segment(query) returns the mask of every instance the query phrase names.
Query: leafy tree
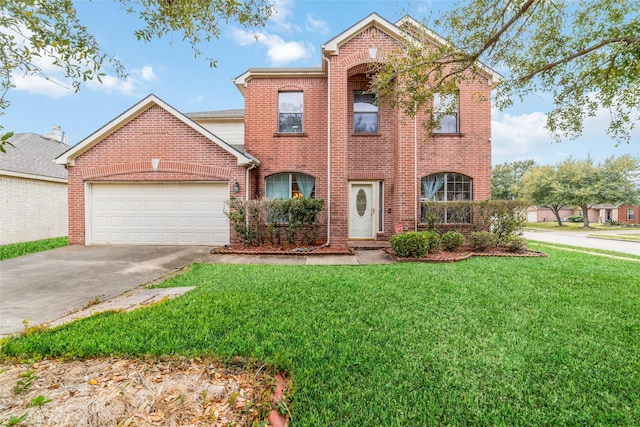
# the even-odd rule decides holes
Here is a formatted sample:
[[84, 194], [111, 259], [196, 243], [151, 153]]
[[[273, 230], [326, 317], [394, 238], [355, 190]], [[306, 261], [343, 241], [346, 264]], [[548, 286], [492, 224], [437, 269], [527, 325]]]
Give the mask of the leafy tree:
[[[514, 97], [522, 99], [528, 95], [543, 92], [551, 94], [554, 106], [547, 116], [547, 127], [557, 139], [578, 137], [582, 132], [585, 118], [594, 115], [600, 107], [610, 110], [611, 119], [607, 131], [615, 142], [630, 142], [630, 132], [638, 121], [640, 98], [640, 2], [636, 0], [584, 0], [577, 2], [557, 0], [468, 0], [436, 20], [431, 24], [448, 42], [440, 47], [432, 42], [439, 37], [433, 33], [417, 27], [407, 28], [412, 36], [403, 41], [400, 49], [388, 55], [385, 62], [376, 65], [371, 89], [378, 97], [412, 116], [420, 109], [430, 110], [434, 93], [454, 94], [460, 84], [474, 79], [483, 67], [478, 60], [506, 70], [506, 76], [497, 84], [494, 102], [501, 110], [512, 105]], [[437, 119], [432, 119], [429, 126], [435, 126]]]
[[492, 198], [503, 200], [514, 200], [523, 197], [523, 184], [522, 179], [523, 175], [536, 165], [534, 160], [526, 160], [524, 161], [506, 162], [493, 167], [491, 180], [492, 190]]
[[557, 223], [561, 227], [564, 225], [560, 216], [560, 212], [566, 205], [559, 191], [560, 188], [558, 180], [558, 165], [543, 165], [545, 166], [534, 167], [523, 176], [523, 191], [527, 198], [534, 204], [543, 206], [550, 209], [556, 218]]
[[637, 203], [640, 195], [634, 177], [640, 167], [640, 161], [628, 154], [616, 158], [612, 156], [608, 158], [601, 164], [595, 164], [591, 158], [581, 161], [569, 158], [557, 166], [557, 181], [554, 191], [558, 194], [558, 199], [569, 205], [579, 206], [583, 213], [584, 228], [589, 228], [588, 209], [598, 204]]
[[[99, 81], [104, 74], [101, 70], [108, 65], [118, 78], [126, 78], [126, 72], [122, 63], [115, 56], [104, 51], [95, 38], [80, 21], [76, 14], [73, 0], [0, 0], [0, 99], [0, 115], [10, 105], [6, 95], [13, 86], [12, 82], [15, 74], [36, 75], [51, 80], [46, 67], [51, 64], [62, 70], [76, 92], [85, 81], [95, 79]], [[264, 25], [273, 10], [267, 0], [250, 0], [241, 2], [236, 0], [116, 0], [127, 13], [139, 15], [142, 27], [134, 33], [138, 40], [149, 41], [154, 38], [177, 32], [191, 45], [196, 56], [201, 55], [198, 45], [218, 37], [220, 33], [220, 22], [234, 20], [247, 27]], [[207, 57], [210, 66], [217, 65], [213, 58]], [[1, 140], [0, 147], [5, 146], [5, 140]]]

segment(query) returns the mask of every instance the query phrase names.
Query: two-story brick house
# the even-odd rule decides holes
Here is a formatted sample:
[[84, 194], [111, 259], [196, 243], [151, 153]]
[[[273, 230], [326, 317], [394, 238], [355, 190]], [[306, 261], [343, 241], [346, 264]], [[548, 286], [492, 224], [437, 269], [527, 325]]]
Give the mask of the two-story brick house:
[[[326, 200], [326, 222], [321, 242], [339, 248], [364, 241], [387, 242], [400, 226], [405, 230], [418, 229], [422, 221], [420, 200], [482, 200], [490, 198], [491, 154], [491, 90], [499, 76], [483, 66], [481, 75], [458, 88], [457, 113], [441, 118], [440, 127], [427, 133], [421, 124], [428, 116], [407, 117], [399, 110], [379, 105], [368, 91], [371, 65], [384, 59], [386, 53], [396, 48], [404, 34], [403, 25], [421, 25], [408, 16], [394, 25], [374, 13], [322, 45], [322, 65], [316, 68], [272, 68], [250, 69], [234, 80], [245, 99], [244, 117], [241, 112], [182, 114], [154, 96], [148, 97], [57, 159], [69, 167], [70, 242], [78, 244], [113, 243], [226, 244], [234, 240], [224, 216], [224, 199], [233, 198], [317, 197]], [[433, 43], [444, 43], [434, 34]]]

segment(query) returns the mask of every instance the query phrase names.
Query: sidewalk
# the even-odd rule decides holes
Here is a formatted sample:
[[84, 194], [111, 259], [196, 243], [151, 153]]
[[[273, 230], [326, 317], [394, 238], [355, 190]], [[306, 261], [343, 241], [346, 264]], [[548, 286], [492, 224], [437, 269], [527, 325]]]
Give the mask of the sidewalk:
[[351, 255], [326, 255], [309, 253], [304, 255], [258, 255], [212, 254], [202, 261], [206, 263], [217, 264], [265, 264], [288, 265], [355, 265], [378, 264], [389, 264], [395, 262], [388, 254], [381, 250], [357, 250]]
[[[614, 251], [622, 253], [640, 256], [640, 242], [617, 240], [609, 240], [598, 238], [590, 237], [589, 234], [596, 234], [592, 230], [582, 231], [577, 231], [537, 230], [535, 231], [524, 231], [524, 237], [528, 240], [568, 245], [586, 248]], [[631, 230], [627, 233], [637, 233], [637, 230]], [[617, 230], [616, 233], [625, 234]], [[615, 233], [606, 233], [610, 235]]]

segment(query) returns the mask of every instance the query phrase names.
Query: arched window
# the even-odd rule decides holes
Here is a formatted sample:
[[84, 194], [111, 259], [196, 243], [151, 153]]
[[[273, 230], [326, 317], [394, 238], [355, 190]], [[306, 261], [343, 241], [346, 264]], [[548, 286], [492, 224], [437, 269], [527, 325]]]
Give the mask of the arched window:
[[315, 178], [309, 175], [298, 173], [280, 173], [266, 177], [266, 198], [270, 199], [303, 198], [315, 198]]
[[[422, 178], [421, 183], [421, 201], [468, 201], [472, 200], [472, 179], [465, 175], [454, 173], [437, 173]], [[439, 218], [440, 222], [449, 222], [451, 216], [445, 211], [444, 217]], [[426, 209], [422, 205], [422, 222], [427, 222], [427, 214]], [[471, 217], [469, 212], [468, 219], [463, 222], [471, 222]]]

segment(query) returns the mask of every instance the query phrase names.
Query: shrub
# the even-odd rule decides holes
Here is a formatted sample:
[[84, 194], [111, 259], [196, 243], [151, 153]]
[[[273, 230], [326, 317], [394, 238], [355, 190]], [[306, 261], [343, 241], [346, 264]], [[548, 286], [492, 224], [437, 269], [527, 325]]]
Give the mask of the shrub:
[[470, 240], [473, 247], [475, 251], [483, 252], [498, 245], [498, 241], [497, 237], [495, 234], [485, 231], [480, 231], [478, 232], [472, 232], [470, 236]]
[[423, 232], [427, 241], [428, 241], [428, 253], [432, 253], [437, 252], [440, 250], [441, 246], [441, 240], [440, 235], [436, 232], [438, 231], [425, 231], [427, 232]]
[[403, 232], [395, 235], [391, 237], [390, 242], [391, 248], [396, 256], [403, 258], [418, 258], [426, 256], [429, 250], [429, 240], [427, 233], [419, 232]]
[[583, 216], [579, 215], [572, 215], [574, 216], [569, 216], [566, 221], [578, 223], [584, 221]]
[[456, 231], [450, 231], [445, 233], [441, 237], [441, 244], [444, 250], [452, 252], [455, 251], [465, 244], [465, 240], [464, 236], [460, 233]]
[[521, 253], [527, 250], [527, 243], [525, 238], [521, 236], [512, 235], [512, 236], [507, 237], [503, 243], [503, 246], [507, 248], [508, 251], [513, 252]]
[[247, 201], [233, 198], [227, 202], [229, 209], [225, 211], [238, 238], [244, 245], [262, 245], [269, 243], [278, 245], [289, 244], [315, 244], [321, 227], [320, 214], [324, 207], [323, 199], [304, 198], [300, 199], [249, 200]]

